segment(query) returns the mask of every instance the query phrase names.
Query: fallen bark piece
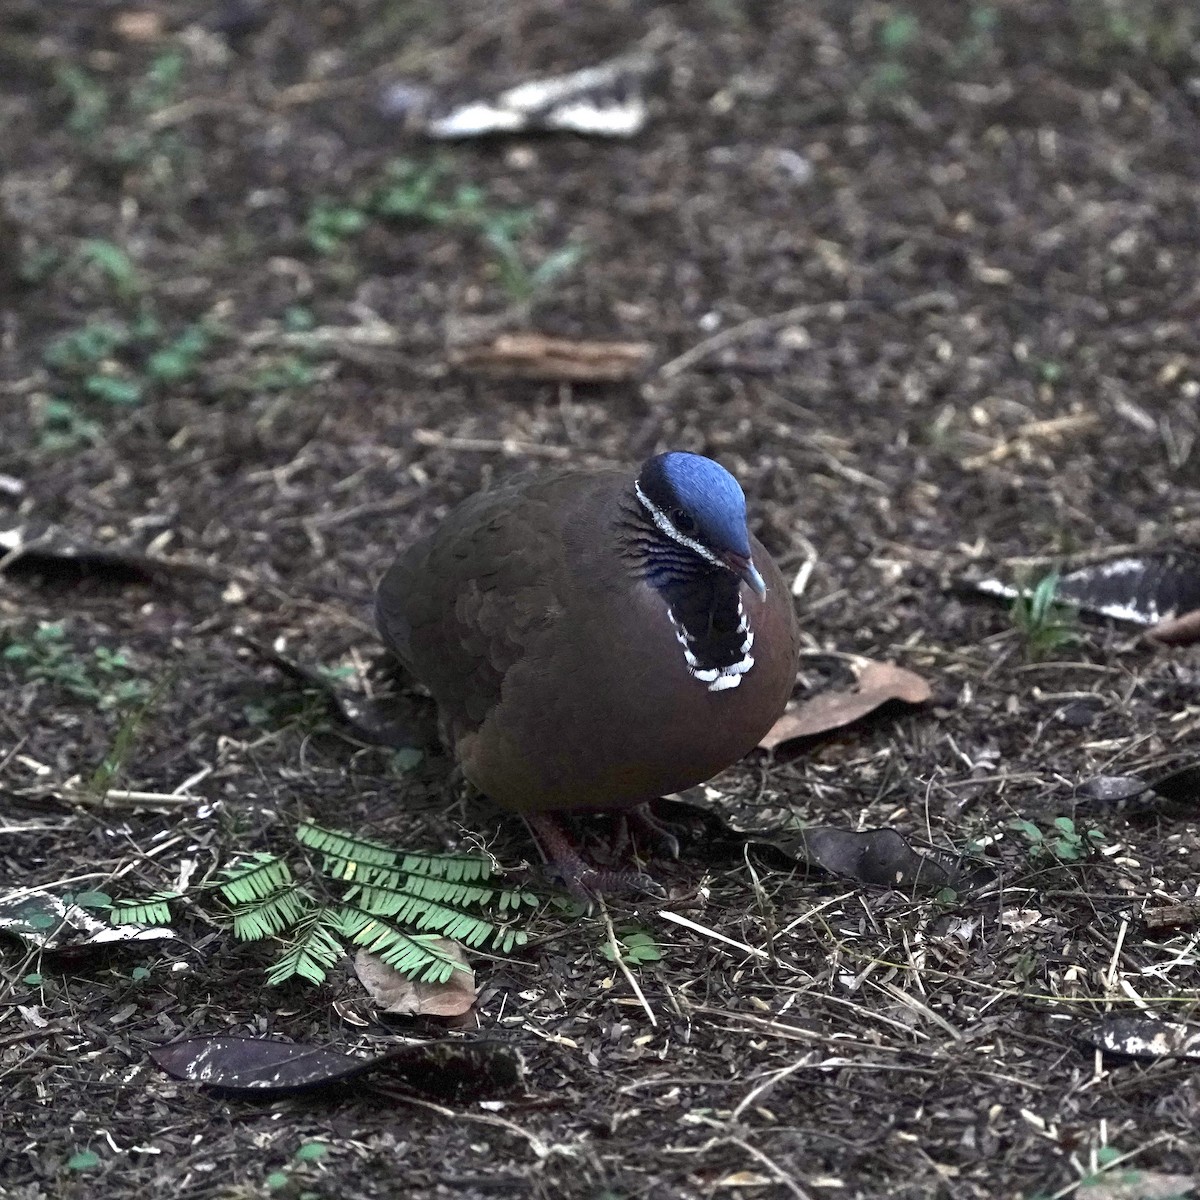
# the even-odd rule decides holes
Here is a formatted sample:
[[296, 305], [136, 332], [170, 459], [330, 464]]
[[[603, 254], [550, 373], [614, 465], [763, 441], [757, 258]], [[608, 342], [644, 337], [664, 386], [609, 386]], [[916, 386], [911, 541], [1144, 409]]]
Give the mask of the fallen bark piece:
[[788, 741], [819, 735], [853, 723], [890, 701], [897, 700], [914, 706], [927, 702], [932, 696], [930, 685], [919, 675], [890, 663], [856, 659], [854, 665], [857, 677], [857, 686], [850, 690], [827, 690], [802, 701], [791, 701], [782, 715], [759, 743], [759, 749], [772, 750]]
[[619, 382], [637, 378], [647, 369], [653, 354], [653, 347], [649, 343], [595, 340], [574, 340], [533, 333], [500, 334], [489, 343], [457, 347], [450, 352], [450, 363], [459, 370], [482, 373], [494, 378], [517, 378], [569, 382]]
[[436, 982], [411, 979], [384, 962], [376, 955], [365, 949], [360, 949], [355, 956], [354, 967], [356, 975], [381, 1012], [394, 1015], [453, 1017], [465, 1015], [474, 1006], [476, 995], [475, 976], [460, 945], [445, 938], [436, 938], [436, 945], [459, 964], [447, 980]]
[[1146, 909], [1141, 915], [1147, 930], [1154, 931], [1170, 928], [1176, 928], [1200, 922], [1200, 900]]

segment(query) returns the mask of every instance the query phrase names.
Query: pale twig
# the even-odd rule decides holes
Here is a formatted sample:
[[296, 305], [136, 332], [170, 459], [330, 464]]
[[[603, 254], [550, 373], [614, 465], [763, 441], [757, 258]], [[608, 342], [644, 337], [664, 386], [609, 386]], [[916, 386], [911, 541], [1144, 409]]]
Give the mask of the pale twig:
[[786, 1067], [770, 1073], [763, 1081], [754, 1088], [737, 1104], [732, 1113], [731, 1121], [735, 1122], [739, 1120], [742, 1113], [763, 1094], [773, 1088], [784, 1079], [798, 1071], [812, 1066], [812, 1056], [808, 1055]]
[[559, 445], [526, 442], [508, 438], [502, 439], [484, 439], [449, 436], [431, 429], [416, 429], [412, 435], [414, 441], [421, 445], [465, 452], [499, 453], [509, 457], [541, 457], [553, 459], [567, 459], [573, 454], [571, 448]]
[[735, 940], [715, 930], [692, 921], [685, 917], [670, 911], [659, 909], [657, 915], [674, 923], [710, 938], [719, 941], [753, 956], [769, 960], [771, 955], [764, 951]]

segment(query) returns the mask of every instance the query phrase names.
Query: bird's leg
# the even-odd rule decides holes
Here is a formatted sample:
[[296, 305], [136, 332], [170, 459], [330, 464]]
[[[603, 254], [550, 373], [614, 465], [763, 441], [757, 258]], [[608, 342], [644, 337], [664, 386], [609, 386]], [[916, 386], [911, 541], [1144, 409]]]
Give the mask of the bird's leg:
[[654, 815], [650, 801], [629, 810], [628, 814], [623, 814], [624, 827], [626, 840], [631, 831], [660, 853], [673, 859], [678, 859], [680, 852], [680, 842], [667, 826]]
[[640, 871], [600, 869], [585, 862], [558, 819], [549, 813], [524, 814], [524, 819], [548, 864], [560, 874], [567, 889], [590, 908], [596, 894], [633, 891], [661, 895], [664, 891], [654, 880]]

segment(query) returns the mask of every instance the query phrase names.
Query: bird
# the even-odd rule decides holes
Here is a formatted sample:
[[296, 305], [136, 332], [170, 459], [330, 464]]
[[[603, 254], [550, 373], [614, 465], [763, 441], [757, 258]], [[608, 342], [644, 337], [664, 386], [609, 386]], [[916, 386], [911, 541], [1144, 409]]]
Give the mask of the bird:
[[379, 582], [374, 615], [383, 641], [408, 673], [427, 688], [438, 707], [440, 735], [469, 782], [499, 805], [524, 817], [548, 862], [579, 897], [654, 884], [639, 872], [604, 870], [585, 862], [559, 819], [566, 814], [612, 811], [628, 814], [654, 829], [649, 802], [706, 781], [750, 752], [782, 713], [794, 687], [799, 635], [791, 596], [774, 561], [748, 528], [745, 496], [735, 477], [713, 459], [682, 450], [651, 456], [637, 471], [567, 467], [519, 475], [461, 501], [428, 535], [403, 550]]

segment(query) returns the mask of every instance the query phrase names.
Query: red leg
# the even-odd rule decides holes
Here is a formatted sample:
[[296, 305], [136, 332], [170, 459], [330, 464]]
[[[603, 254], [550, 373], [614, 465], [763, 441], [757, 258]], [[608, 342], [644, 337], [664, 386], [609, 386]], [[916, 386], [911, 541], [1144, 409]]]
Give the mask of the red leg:
[[680, 843], [668, 826], [661, 822], [653, 813], [651, 803], [647, 802], [631, 809], [627, 815], [627, 827], [657, 851], [673, 859], [678, 859], [680, 852]]
[[663, 889], [646, 874], [633, 870], [613, 870], [601, 869], [586, 863], [556, 816], [546, 813], [526, 814], [524, 818], [548, 863], [558, 871], [569, 891], [590, 908], [595, 895], [604, 893], [635, 892], [663, 895]]

